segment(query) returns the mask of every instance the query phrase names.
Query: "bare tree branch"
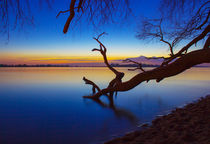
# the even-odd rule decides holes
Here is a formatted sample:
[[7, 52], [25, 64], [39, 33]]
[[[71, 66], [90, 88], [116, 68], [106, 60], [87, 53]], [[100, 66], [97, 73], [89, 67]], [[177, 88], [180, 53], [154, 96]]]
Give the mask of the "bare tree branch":
[[[70, 9], [65, 11], [60, 11], [57, 16], [58, 17], [61, 13], [70, 12], [70, 14], [65, 24], [63, 31], [65, 33], [67, 33], [70, 23], [72, 23], [74, 18], [75, 20], [74, 22], [77, 22], [83, 15], [86, 16], [87, 20], [88, 21], [93, 23], [94, 26], [96, 21], [99, 24], [108, 22], [109, 20], [113, 21], [114, 19], [114, 15], [120, 14], [124, 14], [126, 15], [130, 12], [128, 0], [114, 0], [116, 1], [108, 0], [97, 0], [99, 1], [91, 0], [70, 0]], [[120, 6], [122, 7], [116, 7], [116, 5]], [[81, 13], [80, 14], [80, 9], [83, 12]], [[77, 9], [77, 11], [74, 10]], [[76, 14], [77, 16], [74, 15]]]
[[103, 35], [108, 34], [104, 32], [100, 34], [99, 34], [97, 38], [99, 41], [99, 38]]
[[83, 76], [83, 80], [85, 81], [85, 85], [86, 84], [92, 85], [92, 91], [94, 95], [95, 91], [96, 93], [95, 88], [98, 92], [102, 90], [93, 82], [89, 80], [84, 77]]
[[209, 35], [203, 48], [203, 49], [207, 49], [210, 48], [210, 37]]
[[75, 10], [74, 12], [75, 6], [75, 4], [76, 0], [71, 0], [70, 7], [69, 12], [70, 10], [70, 14], [64, 26], [63, 32], [66, 33], [68, 30], [70, 24], [75, 15]]
[[56, 18], [58, 18], [59, 17], [61, 13], [65, 13], [70, 11], [70, 8], [69, 10], [61, 11], [57, 14]]
[[107, 33], [104, 32], [102, 33], [96, 38], [94, 37], [93, 39], [97, 41], [99, 43], [100, 49], [94, 49], [91, 51], [100, 51], [101, 55], [102, 54], [104, 61], [104, 62], [109, 69], [113, 72], [114, 72], [116, 76], [121, 74], [122, 73], [118, 71], [110, 65], [107, 59], [106, 52], [107, 50], [103, 43], [100, 43], [102, 42], [98, 39], [103, 35]]
[[[194, 37], [197, 37], [205, 28], [207, 26], [210, 24], [209, 19], [210, 12], [209, 7], [210, 1], [204, 1], [198, 9], [185, 19], [189, 20], [187, 21], [180, 21], [182, 20], [176, 21], [168, 21], [172, 19], [168, 19], [163, 16], [159, 19], [146, 19], [142, 21], [142, 29], [139, 30], [137, 34], [137, 38], [142, 39], [157, 39], [165, 43], [169, 46], [170, 52], [171, 53], [169, 58], [166, 58], [174, 60], [173, 59], [183, 55], [184, 53], [182, 52], [175, 56], [172, 55], [175, 55], [173, 51], [174, 47], [178, 45], [182, 40], [186, 39], [190, 39]], [[174, 6], [170, 3], [168, 2], [167, 4], [166, 0], [162, 0], [164, 1], [166, 5], [168, 5], [172, 7], [176, 7], [179, 8], [177, 6], [179, 2], [172, 0], [172, 3], [174, 3]], [[184, 52], [187, 53], [188, 49], [186, 46]], [[185, 2], [189, 0], [183, 0], [183, 3], [186, 4]], [[169, 9], [166, 7], [162, 8], [165, 9]], [[166, 30], [166, 28], [168, 32], [165, 32], [164, 29]], [[163, 64], [167, 64], [167, 61], [166, 63]], [[177, 16], [176, 13], [175, 16]]]
[[[95, 48], [91, 50], [94, 51], [99, 51], [103, 57], [104, 61], [104, 62], [109, 69], [115, 74], [115, 78], [112, 80], [110, 82], [108, 86], [109, 88], [113, 87], [118, 84], [122, 82], [122, 78], [124, 77], [124, 73], [118, 71], [110, 65], [107, 59], [106, 53], [107, 51], [106, 47], [104, 45], [99, 39], [102, 35], [107, 34], [104, 32], [100, 34], [100, 36], [99, 34], [97, 38], [94, 37], [93, 39], [97, 41], [99, 44], [100, 49]], [[87, 85], [87, 83], [93, 85], [95, 87], [96, 84], [91, 81], [83, 78], [83, 81], [84, 79]], [[109, 97], [112, 97], [114, 92], [110, 92], [109, 95]], [[100, 90], [99, 88], [98, 90]]]
[[158, 25], [159, 29], [160, 33], [159, 31], [160, 35], [160, 37], [161, 39], [159, 40], [167, 44], [169, 47], [171, 54], [172, 55], [174, 55], [173, 51], [173, 47], [168, 41], [164, 40], [162, 29], [161, 27], [162, 19], [160, 21], [159, 27]]
[[[209, 8], [206, 3], [200, 7], [196, 13], [188, 22], [183, 24], [183, 26], [179, 27], [177, 26], [176, 28], [171, 30], [167, 33], [163, 30], [162, 26], [166, 26], [162, 23], [162, 19], [156, 19], [143, 21], [143, 27], [141, 33], [138, 33], [137, 37], [140, 39], [153, 38], [157, 38], [168, 45], [171, 53], [169, 57], [159, 57], [165, 59], [161, 66], [149, 71], [144, 71], [141, 64], [134, 61], [128, 59], [127, 61], [138, 64], [140, 70], [141, 68], [143, 72], [138, 74], [126, 82], [114, 82], [119, 79], [115, 79], [110, 82], [108, 87], [91, 96], [86, 96], [86, 98], [98, 98], [102, 95], [115, 92], [121, 91], [125, 91], [129, 90], [133, 88], [144, 81], [155, 80], [159, 82], [165, 78], [176, 75], [198, 64], [210, 62], [210, 51], [209, 47], [210, 39], [208, 34], [210, 30], [209, 19]], [[106, 48], [99, 40], [100, 34], [98, 39], [94, 38], [100, 45], [100, 49], [94, 49], [94, 51], [100, 51], [104, 58], [104, 61], [107, 66], [111, 70], [118, 76], [118, 71], [113, 70], [108, 63], [106, 55]], [[201, 40], [206, 38], [208, 36], [202, 49], [196, 50], [189, 52], [187, 52], [189, 48]], [[189, 38], [193, 39], [186, 45], [181, 48], [178, 52], [174, 54], [173, 49], [180, 41]], [[168, 40], [172, 41], [170, 40], [173, 39], [172, 44]]]
[[198, 30], [202, 28], [208, 21], [209, 20], [210, 12], [209, 12], [204, 22], [196, 28]]
[[82, 3], [83, 5], [83, 0], [80, 0], [78, 6], [78, 11], [76, 12], [79, 12], [81, 8], [82, 12], [85, 12], [83, 10]]
[[144, 72], [146, 71], [142, 68], [142, 64], [137, 62], [130, 59], [126, 59], [122, 62], [130, 62], [138, 65], [138, 67], [134, 69], [129, 69], [127, 70], [135, 71], [135, 70], [139, 69]]
[[[150, 20], [146, 20], [142, 22], [143, 24], [141, 32], [138, 32], [137, 37], [138, 38], [140, 39], [157, 38], [162, 42], [167, 44], [169, 47], [170, 52], [171, 54], [169, 55], [174, 55], [173, 48], [174, 46], [172, 42], [172, 44], [168, 41], [164, 39], [164, 36], [162, 28], [162, 19], [154, 19]], [[153, 24], [152, 22], [157, 23], [158, 21], [158, 24]]]
[[191, 46], [195, 44], [206, 36], [210, 31], [210, 25], [208, 25], [200, 35], [199, 35], [190, 42], [179, 51], [179, 52], [172, 56], [167, 60], [162, 63], [162, 65], [165, 65], [169, 63], [173, 60], [178, 57], [183, 56], [183, 54], [182, 53], [188, 50]]
[[102, 95], [115, 91], [127, 91], [135, 87], [141, 83], [145, 81], [151, 80], [155, 80], [158, 82], [159, 82], [165, 78], [173, 76], [183, 72], [184, 71], [198, 64], [205, 63], [210, 63], [210, 49], [199, 49], [201, 50], [197, 50], [187, 53], [187, 54], [164, 67], [158, 67], [152, 70], [141, 73], [138, 74], [129, 80], [125, 82], [120, 83], [114, 86], [115, 87], [110, 87], [103, 89], [94, 95], [90, 96], [84, 96], [84, 98], [98, 98]]

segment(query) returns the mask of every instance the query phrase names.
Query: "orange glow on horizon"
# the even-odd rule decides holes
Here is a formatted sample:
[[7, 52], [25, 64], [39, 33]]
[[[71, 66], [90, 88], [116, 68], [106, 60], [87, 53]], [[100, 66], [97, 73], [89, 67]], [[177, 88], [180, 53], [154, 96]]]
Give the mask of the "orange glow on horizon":
[[[11, 53], [1, 53], [0, 56], [0, 64], [27, 64], [31, 65], [42, 64], [71, 64], [84, 63], [82, 64], [89, 63], [103, 63], [103, 58], [100, 54], [96, 53], [92, 53], [85, 55], [86, 54], [80, 55], [73, 55], [63, 54], [62, 56], [58, 54], [59, 55], [54, 54], [36, 53], [13, 53], [9, 52]], [[125, 55], [113, 54], [107, 56], [111, 64], [114, 60], [120, 60], [124, 59], [129, 58], [139, 57], [139, 55]]]
[[[0, 64], [65, 64], [82, 63], [103, 63], [103, 59], [102, 56], [98, 55], [100, 56], [41, 56], [29, 54], [13, 54], [9, 53], [11, 54], [6, 54], [0, 55]], [[112, 56], [108, 57], [109, 62], [110, 61], [124, 59], [128, 57], [120, 56]]]

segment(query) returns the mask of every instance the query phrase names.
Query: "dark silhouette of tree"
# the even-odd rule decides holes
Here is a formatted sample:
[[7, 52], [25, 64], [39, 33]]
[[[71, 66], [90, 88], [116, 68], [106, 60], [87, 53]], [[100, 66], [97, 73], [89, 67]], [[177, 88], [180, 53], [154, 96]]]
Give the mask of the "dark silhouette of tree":
[[[180, 22], [175, 23], [176, 19], [174, 19], [176, 13], [172, 12], [165, 15], [163, 14], [160, 19], [145, 19], [142, 21], [142, 25], [137, 34], [137, 38], [145, 40], [146, 39], [157, 39], [162, 42], [169, 46], [170, 53], [168, 57], [159, 57], [164, 59], [163, 63], [158, 67], [148, 71], [146, 71], [142, 68], [142, 64], [131, 60], [127, 58], [125, 61], [137, 64], [139, 66], [135, 69], [130, 69], [133, 70], [139, 69], [142, 71], [129, 80], [124, 82], [122, 80], [124, 73], [120, 72], [115, 69], [108, 63], [106, 53], [107, 49], [104, 45], [99, 39], [104, 33], [100, 34], [98, 38], [94, 38], [99, 44], [99, 49], [94, 49], [91, 51], [99, 51], [102, 55], [104, 59], [104, 62], [106, 65], [116, 76], [109, 84], [107, 88], [101, 89], [93, 82], [85, 78], [86, 79], [82, 79], [87, 83], [87, 81], [92, 82], [90, 83], [93, 87], [97, 87], [97, 93], [93, 92], [92, 96], [83, 96], [86, 98], [98, 99], [100, 96], [105, 95], [112, 98], [114, 93], [121, 91], [127, 91], [135, 87], [144, 81], [148, 82], [151, 80], [156, 80], [156, 82], [159, 82], [165, 78], [173, 76], [178, 74], [196, 65], [203, 63], [210, 63], [210, 50], [209, 46], [210, 40], [209, 33], [210, 29], [209, 20], [210, 11], [209, 7], [210, 1], [205, 1], [207, 2], [202, 3], [196, 12], [189, 16], [187, 20]], [[171, 9], [178, 9], [177, 6], [184, 7], [187, 1], [182, 0], [181, 5], [174, 3], [172, 5], [168, 3], [164, 3], [167, 7], [169, 4]], [[202, 40], [206, 41], [201, 48], [197, 48], [197, 50], [190, 49], [199, 42]], [[175, 51], [174, 48], [178, 46], [180, 42], [187, 39], [188, 43], [185, 45], [180, 47], [180, 49]], [[167, 27], [169, 23], [171, 28]], [[167, 18], [171, 15], [172, 17]], [[166, 27], [166, 29], [163, 28]]]
[[[148, 71], [145, 71], [140, 63], [135, 62], [128, 59], [125, 61], [134, 63], [138, 65], [137, 69], [141, 69], [141, 72], [129, 80], [124, 82], [122, 81], [125, 74], [117, 70], [109, 64], [106, 53], [107, 49], [104, 44], [100, 41], [100, 37], [106, 33], [101, 34], [96, 38], [93, 39], [99, 44], [99, 48], [91, 50], [100, 52], [107, 67], [115, 74], [115, 78], [108, 84], [107, 88], [101, 89], [93, 82], [84, 77], [83, 79], [85, 83], [93, 86], [93, 94], [90, 96], [85, 96], [85, 98], [90, 98], [97, 99], [101, 96], [106, 95], [112, 99], [114, 93], [121, 91], [126, 91], [131, 89], [145, 81], [155, 80], [159, 82], [165, 78], [176, 75], [198, 64], [210, 62], [210, 50], [209, 45], [210, 41], [209, 34], [210, 27], [209, 22], [209, 16], [210, 12], [209, 8], [210, 2], [209, 0], [160, 0], [160, 5], [161, 17], [157, 19], [144, 19], [140, 29], [138, 29], [137, 38], [142, 39], [157, 39], [169, 46], [170, 53], [168, 57], [163, 57], [164, 61], [161, 66]], [[84, 15], [88, 21], [94, 24], [105, 23], [114, 21], [118, 16], [127, 16], [127, 14], [130, 10], [128, 0], [69, 0], [70, 4], [68, 9], [58, 13], [57, 17], [63, 13], [70, 13], [63, 28], [63, 32], [67, 33], [69, 27], [73, 21], [78, 21]], [[0, 16], [5, 30], [9, 22], [9, 9], [14, 9], [17, 20], [23, 19], [23, 22], [30, 21], [23, 11], [19, 0], [10, 1], [8, 0], [0, 1], [1, 10]], [[192, 47], [202, 40], [205, 42], [202, 46], [193, 51]], [[180, 46], [181, 41], [188, 39], [188, 44]], [[49, 3], [52, 1], [48, 0], [46, 1]], [[27, 5], [27, 0], [26, 1], [25, 5]], [[26, 7], [30, 10], [29, 6]]]

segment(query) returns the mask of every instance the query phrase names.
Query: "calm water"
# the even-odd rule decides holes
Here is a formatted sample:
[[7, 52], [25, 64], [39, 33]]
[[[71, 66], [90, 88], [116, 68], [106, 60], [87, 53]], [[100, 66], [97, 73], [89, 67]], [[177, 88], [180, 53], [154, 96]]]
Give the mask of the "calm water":
[[[102, 101], [107, 104], [103, 105], [87, 99], [83, 99], [82, 96], [89, 95], [91, 91], [91, 86], [85, 85], [82, 79], [83, 76], [94, 81], [104, 88], [114, 75], [106, 68], [0, 68], [0, 143], [3, 144], [97, 144], [136, 129], [140, 125], [145, 122], [149, 122], [158, 115], [169, 113], [175, 107], [184, 105], [210, 93], [210, 68], [193, 68], [177, 76], [163, 80], [159, 83], [152, 81], [148, 83], [143, 83], [130, 91], [121, 93], [114, 99], [115, 107], [111, 108], [107, 105], [108, 101], [106, 97], [102, 97]], [[128, 79], [138, 72], [128, 72], [126, 68], [118, 68], [126, 74], [125, 80]]]

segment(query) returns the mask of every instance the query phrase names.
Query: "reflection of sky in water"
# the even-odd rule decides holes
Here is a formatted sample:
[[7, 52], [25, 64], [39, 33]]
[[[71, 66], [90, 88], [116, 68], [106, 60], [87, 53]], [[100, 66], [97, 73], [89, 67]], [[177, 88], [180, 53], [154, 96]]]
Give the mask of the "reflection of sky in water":
[[[114, 99], [115, 107], [110, 107], [109, 103], [105, 96], [101, 98], [104, 105], [86, 99], [82, 99], [82, 95], [88, 95], [91, 91], [91, 87], [84, 84], [81, 77], [85, 76], [89, 79], [93, 80], [101, 86], [106, 86], [108, 82], [114, 75], [105, 68], [0, 68], [0, 143], [8, 144], [19, 143], [23, 144], [34, 143], [48, 143], [52, 144], [59, 143], [75, 143], [79, 144], [88, 143], [92, 144], [101, 141], [106, 140], [132, 130], [136, 129], [136, 126], [142, 123], [151, 121], [156, 115], [165, 114], [176, 106], [182, 106], [186, 103], [192, 102], [201, 96], [204, 96], [210, 93], [210, 76], [210, 69], [206, 68], [194, 68], [174, 77], [168, 78], [157, 84], [154, 80], [147, 83], [143, 83], [128, 92], [122, 92]], [[125, 68], [118, 68], [127, 74], [125, 78], [127, 80], [138, 72], [128, 72]]]

